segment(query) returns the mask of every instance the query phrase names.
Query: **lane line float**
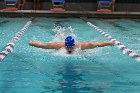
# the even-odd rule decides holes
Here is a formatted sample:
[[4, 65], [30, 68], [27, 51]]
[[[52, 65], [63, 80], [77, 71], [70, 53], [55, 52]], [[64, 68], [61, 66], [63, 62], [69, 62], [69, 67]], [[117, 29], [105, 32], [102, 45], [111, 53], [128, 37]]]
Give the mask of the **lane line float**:
[[119, 41], [114, 38], [109, 34], [98, 27], [91, 23], [88, 19], [84, 18], [80, 18], [87, 23], [87, 24], [98, 32], [102, 35], [103, 35], [109, 39], [109, 41], [114, 42], [117, 47], [121, 50], [123, 54], [127, 54], [129, 56], [133, 58], [139, 62], [140, 62], [140, 55], [136, 53], [132, 50], [128, 48], [123, 44]]
[[13, 52], [16, 41], [18, 41], [22, 34], [28, 29], [32, 22], [33, 22], [34, 18], [31, 18], [24, 26], [20, 31], [16, 33], [14, 37], [10, 40], [10, 42], [6, 44], [6, 45], [2, 51], [1, 53], [0, 51], [0, 64], [4, 58], [10, 53]]

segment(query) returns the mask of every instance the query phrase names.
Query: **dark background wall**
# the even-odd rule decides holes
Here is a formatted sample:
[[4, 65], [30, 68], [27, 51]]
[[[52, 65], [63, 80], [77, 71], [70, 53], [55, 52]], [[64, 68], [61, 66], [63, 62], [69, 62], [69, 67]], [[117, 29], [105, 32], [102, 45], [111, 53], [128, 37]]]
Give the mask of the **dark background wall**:
[[[68, 11], [96, 11], [97, 9], [97, 1], [99, 0], [65, 0], [65, 9]], [[140, 0], [116, 0], [115, 9], [115, 11], [119, 11], [132, 12], [140, 12]], [[52, 5], [51, 0], [40, 0], [41, 2], [41, 10], [48, 10], [52, 8]], [[27, 10], [25, 9], [29, 10], [27, 9], [32, 9], [32, 1], [34, 0], [27, 0], [27, 2], [24, 9]], [[0, 8], [4, 7], [3, 6], [2, 2], [5, 0], [0, 0], [1, 4], [0, 2]]]

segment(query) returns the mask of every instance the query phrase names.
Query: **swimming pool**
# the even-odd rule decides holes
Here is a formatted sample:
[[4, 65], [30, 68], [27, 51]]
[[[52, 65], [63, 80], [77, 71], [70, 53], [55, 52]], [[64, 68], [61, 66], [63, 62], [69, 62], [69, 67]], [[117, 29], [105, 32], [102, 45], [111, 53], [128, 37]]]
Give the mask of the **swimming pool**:
[[[123, 55], [119, 49], [116, 46], [99, 48], [81, 51], [77, 49], [73, 55], [69, 55], [65, 53], [63, 49], [57, 51], [55, 50], [47, 50], [35, 48], [28, 45], [29, 40], [37, 40], [42, 42], [59, 41], [64, 41], [64, 39], [67, 35], [71, 35], [75, 36], [77, 42], [84, 41], [108, 41], [106, 37], [97, 32], [86, 24], [80, 19], [75, 19], [69, 18], [65, 19], [49, 18], [37, 18], [33, 23], [28, 29], [21, 37], [19, 41], [15, 44], [14, 52], [8, 55], [3, 61], [0, 65], [0, 93], [62, 93], [127, 93], [138, 93], [140, 90], [140, 63], [126, 55]], [[101, 19], [90, 19], [91, 22], [113, 36], [113, 37], [122, 42], [129, 48], [140, 54], [140, 46], [139, 48], [140, 40], [140, 31], [139, 33], [140, 25], [140, 20], [120, 19], [105, 20]], [[9, 41], [24, 25], [30, 18], [1, 18], [0, 21], [0, 51]]]

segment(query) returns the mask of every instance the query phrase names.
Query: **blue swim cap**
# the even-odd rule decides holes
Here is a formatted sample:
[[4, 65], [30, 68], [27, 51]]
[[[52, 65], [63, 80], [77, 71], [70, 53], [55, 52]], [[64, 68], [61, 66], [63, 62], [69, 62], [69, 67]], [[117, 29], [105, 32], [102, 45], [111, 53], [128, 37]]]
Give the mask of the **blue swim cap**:
[[68, 36], [67, 38], [66, 36], [65, 42], [65, 46], [74, 46], [75, 45], [75, 41], [73, 37], [72, 36]]

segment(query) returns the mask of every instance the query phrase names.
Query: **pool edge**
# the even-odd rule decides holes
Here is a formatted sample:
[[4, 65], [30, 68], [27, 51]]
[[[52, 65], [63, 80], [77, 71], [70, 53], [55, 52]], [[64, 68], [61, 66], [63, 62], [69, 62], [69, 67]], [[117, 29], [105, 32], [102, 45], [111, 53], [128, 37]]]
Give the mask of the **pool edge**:
[[139, 19], [140, 17], [140, 12], [103, 12], [87, 11], [67, 11], [59, 12], [51, 11], [35, 10], [25, 10], [9, 11], [5, 11], [1, 10], [0, 13], [0, 17], [59, 17], [63, 18], [68, 17], [85, 17], [100, 18], [112, 19], [121, 18], [128, 18]]

